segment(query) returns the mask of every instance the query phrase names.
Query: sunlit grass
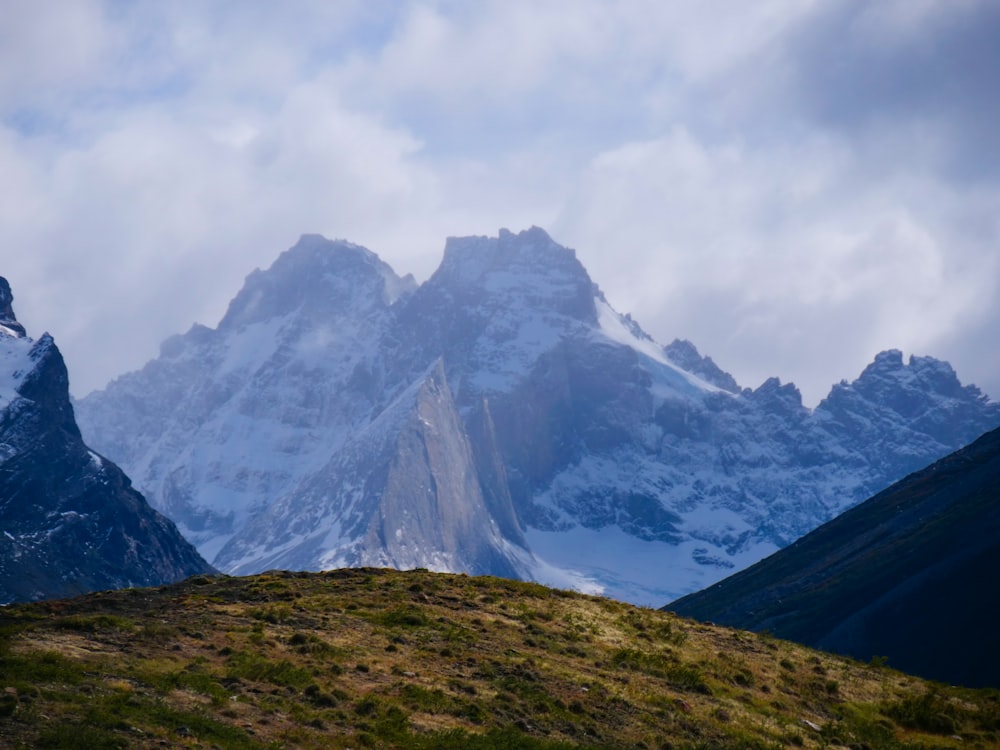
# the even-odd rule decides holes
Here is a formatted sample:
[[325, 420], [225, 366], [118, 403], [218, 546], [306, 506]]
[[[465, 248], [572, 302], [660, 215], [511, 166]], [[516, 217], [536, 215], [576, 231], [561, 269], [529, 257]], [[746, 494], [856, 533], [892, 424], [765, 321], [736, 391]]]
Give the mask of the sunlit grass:
[[812, 651], [773, 638], [688, 621], [665, 613], [521, 582], [430, 573], [359, 570], [312, 574], [271, 573], [247, 578], [202, 577], [171, 587], [108, 593], [72, 600], [8, 607], [0, 615], [0, 747], [455, 748], [671, 747], [744, 749], [866, 747], [874, 750], [997, 746], [1000, 722], [998, 693], [937, 687], [885, 668]]

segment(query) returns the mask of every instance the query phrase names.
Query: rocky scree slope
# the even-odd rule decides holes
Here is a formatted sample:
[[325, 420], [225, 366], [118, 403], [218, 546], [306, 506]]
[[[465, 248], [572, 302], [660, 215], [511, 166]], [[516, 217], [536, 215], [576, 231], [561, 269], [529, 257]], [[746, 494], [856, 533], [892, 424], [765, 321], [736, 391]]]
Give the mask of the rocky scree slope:
[[59, 350], [48, 333], [33, 341], [13, 313], [11, 289], [6, 279], [0, 278], [0, 603], [67, 596], [102, 589], [162, 584], [213, 570], [167, 518], [150, 508], [122, 471], [109, 460], [88, 449], [81, 437], [69, 398], [67, 372]]
[[1000, 617], [1000, 497], [1000, 430], [994, 430], [962, 449], [909, 476], [748, 569], [665, 607], [678, 613], [744, 629], [767, 630], [780, 637], [867, 660], [875, 656], [887, 657], [892, 666], [932, 679], [971, 686], [1000, 688], [1000, 640], [996, 625]]
[[1000, 422], [1000, 407], [937, 360], [884, 351], [853, 383], [841, 382], [815, 410], [804, 408], [797, 388], [774, 379], [747, 390], [685, 340], [661, 347], [633, 320], [616, 312], [572, 252], [535, 227], [522, 233], [448, 239], [440, 268], [419, 287], [358, 245], [306, 235], [266, 270], [252, 273], [216, 329], [199, 326], [164, 343], [159, 357], [77, 404], [83, 430], [102, 451], [124, 465], [154, 505], [172, 517], [208, 559], [229, 572], [249, 573], [277, 565], [315, 570], [343, 564], [373, 564], [514, 575], [657, 606], [751, 564], [915, 469], [966, 444]]

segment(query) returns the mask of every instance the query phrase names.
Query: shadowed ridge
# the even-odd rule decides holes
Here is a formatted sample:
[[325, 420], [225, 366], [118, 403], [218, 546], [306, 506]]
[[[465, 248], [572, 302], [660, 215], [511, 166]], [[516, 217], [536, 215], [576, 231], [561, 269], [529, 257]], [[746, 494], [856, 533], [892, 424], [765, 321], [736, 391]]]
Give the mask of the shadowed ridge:
[[757, 564], [698, 593], [681, 598], [664, 608], [680, 614], [752, 630], [768, 630], [781, 637], [867, 659], [875, 655], [887, 656], [891, 665], [935, 679], [968, 685], [1000, 687], [1000, 644], [994, 624], [1000, 619], [1000, 581], [994, 573], [1000, 569], [1000, 430], [993, 430], [962, 449], [895, 484]]
[[[117, 465], [90, 450], [82, 440], [69, 396], [69, 379], [64, 360], [51, 336], [46, 334], [36, 341], [15, 334], [0, 351], [0, 427], [0, 562], [0, 603], [67, 596], [101, 589], [162, 584], [212, 570], [167, 518], [152, 510]], [[13, 314], [9, 284], [4, 280], [0, 287], [0, 312], [5, 330], [11, 330]]]
[[26, 336], [25, 328], [18, 322], [14, 313], [12, 304], [13, 300], [13, 296], [10, 285], [7, 279], [0, 275], [0, 334], [10, 335], [19, 338]]

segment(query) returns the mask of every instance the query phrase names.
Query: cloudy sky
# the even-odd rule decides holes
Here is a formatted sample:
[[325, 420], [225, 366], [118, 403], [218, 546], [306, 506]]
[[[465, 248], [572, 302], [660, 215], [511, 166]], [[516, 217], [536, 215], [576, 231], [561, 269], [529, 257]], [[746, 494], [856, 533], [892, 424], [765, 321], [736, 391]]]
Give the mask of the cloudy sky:
[[214, 326], [246, 276], [310, 231], [365, 244], [402, 272], [426, 279], [440, 260], [445, 237], [542, 226], [560, 243], [573, 247], [616, 309], [632, 314], [659, 341], [688, 338], [749, 387], [772, 375], [797, 383], [811, 406], [839, 379], [854, 379], [878, 351], [891, 347], [950, 360], [962, 378], [1000, 400], [1000, 4], [992, 0], [493, 0], [439, 2], [360, 0], [216, 1], [0, 0], [0, 273], [11, 280], [18, 317], [35, 337], [48, 329], [66, 356], [78, 398], [156, 355], [160, 341], [197, 321]]

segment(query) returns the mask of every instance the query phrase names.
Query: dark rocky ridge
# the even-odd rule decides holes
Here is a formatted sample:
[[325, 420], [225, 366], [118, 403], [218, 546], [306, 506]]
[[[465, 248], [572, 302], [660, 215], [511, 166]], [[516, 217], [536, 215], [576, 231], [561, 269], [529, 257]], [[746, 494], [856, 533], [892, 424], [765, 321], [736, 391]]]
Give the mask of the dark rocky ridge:
[[0, 336], [5, 332], [16, 337], [24, 337], [26, 334], [24, 327], [17, 321], [13, 309], [13, 295], [8, 280], [0, 276]]
[[[118, 466], [88, 449], [80, 436], [69, 397], [67, 372], [61, 354], [48, 333], [34, 343], [23, 334], [15, 338], [2, 332], [13, 354], [24, 348], [29, 370], [16, 382], [16, 391], [0, 411], [0, 520], [3, 532], [0, 536], [0, 602], [62, 597], [103, 589], [162, 584], [212, 570], [169, 520], [150, 507]], [[0, 278], [0, 313], [3, 327], [10, 331], [14, 319], [8, 283]], [[14, 363], [0, 361], [3, 368]]]
[[732, 393], [739, 393], [741, 389], [734, 377], [720, 368], [710, 357], [702, 356], [689, 340], [676, 339], [664, 348], [664, 352], [668, 359], [687, 371], [697, 375], [712, 384]]
[[[915, 473], [746, 570], [664, 607], [680, 614], [744, 629], [770, 631], [780, 637], [866, 660], [885, 655], [892, 666], [927, 678], [972, 686], [1000, 687], [1000, 642], [995, 625], [1000, 618], [1000, 462], [1000, 429], [985, 434], [971, 445]], [[886, 358], [894, 368], [896, 357]]]

